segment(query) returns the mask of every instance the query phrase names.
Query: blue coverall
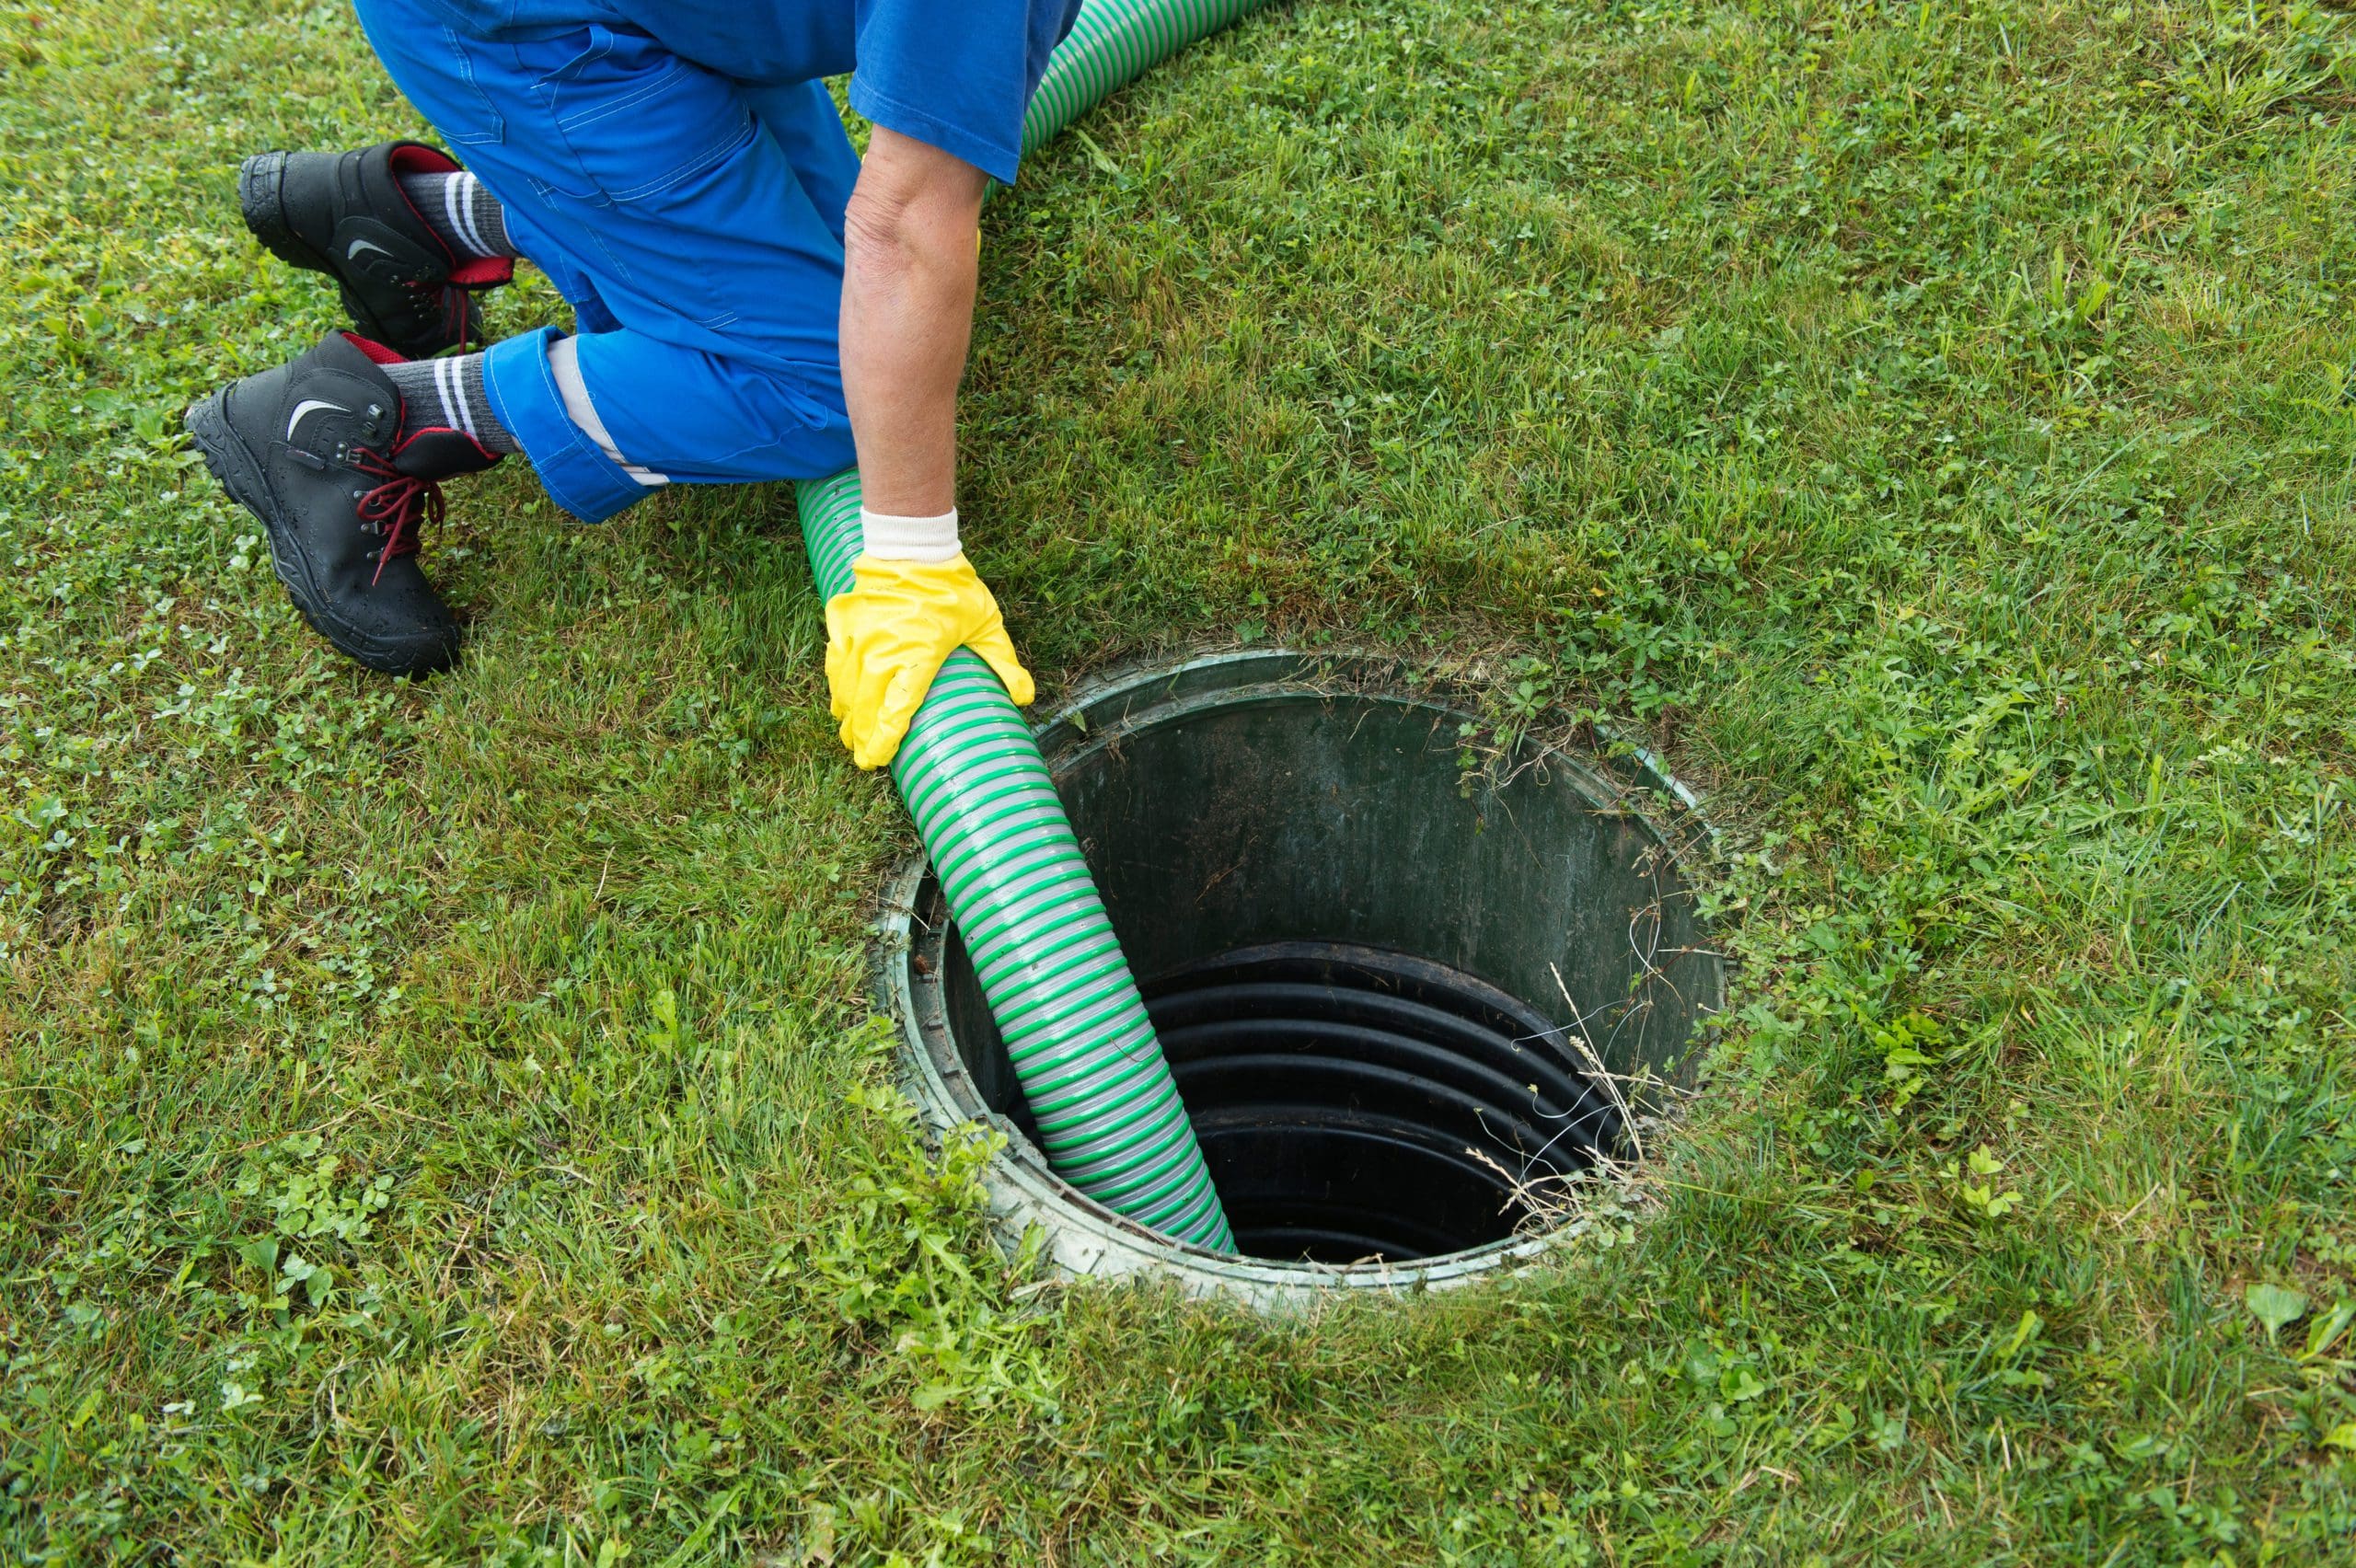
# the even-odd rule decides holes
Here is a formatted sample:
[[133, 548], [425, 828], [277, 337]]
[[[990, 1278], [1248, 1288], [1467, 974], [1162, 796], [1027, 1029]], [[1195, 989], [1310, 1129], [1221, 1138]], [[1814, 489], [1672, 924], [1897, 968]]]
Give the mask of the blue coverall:
[[511, 238], [572, 303], [579, 330], [569, 354], [600, 429], [594, 432], [573, 418], [550, 356], [562, 334], [550, 328], [494, 344], [484, 362], [488, 395], [556, 502], [584, 521], [603, 521], [645, 494], [652, 481], [721, 482], [826, 477], [854, 461], [837, 348], [846, 206], [860, 166], [822, 78], [852, 72], [851, 106], [870, 120], [959, 156], [1005, 183], [1015, 178], [1022, 111], [1080, 0], [355, 0], [361, 21], [388, 74], [503, 205]]

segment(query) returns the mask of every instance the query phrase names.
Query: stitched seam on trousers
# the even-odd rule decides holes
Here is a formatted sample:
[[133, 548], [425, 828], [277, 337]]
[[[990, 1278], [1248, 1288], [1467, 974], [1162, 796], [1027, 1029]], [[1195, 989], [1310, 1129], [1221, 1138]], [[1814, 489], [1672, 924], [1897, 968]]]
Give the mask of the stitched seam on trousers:
[[[570, 156], [570, 162], [596, 194], [609, 204], [634, 202], [667, 190], [713, 167], [750, 142], [758, 130], [749, 110], [739, 98], [734, 99], [737, 122], [700, 151], [653, 179], [631, 187], [611, 188], [591, 168], [571, 133], [573, 127], [592, 124], [609, 116], [602, 112], [567, 118], [551, 110], [548, 122]], [[684, 68], [674, 61], [674, 69], [664, 72], [661, 79], [667, 84], [685, 85]], [[629, 99], [633, 106], [651, 102], [654, 94], [635, 91]]]
[[486, 127], [473, 130], [450, 129], [446, 133], [452, 142], [461, 144], [491, 144], [503, 141], [504, 120], [480, 85], [475, 74], [472, 59], [456, 29], [445, 27], [440, 29], [445, 47], [455, 60], [457, 75], [488, 123]]
[[560, 128], [570, 131], [629, 109], [668, 89], [684, 66], [675, 56], [647, 80], [626, 95], [615, 99], [596, 102], [573, 114], [558, 114], [557, 121]]
[[654, 180], [623, 190], [605, 190], [608, 198], [617, 202], [635, 202], [671, 189], [715, 167], [752, 140], [756, 128], [747, 113], [743, 123], [733, 134]]

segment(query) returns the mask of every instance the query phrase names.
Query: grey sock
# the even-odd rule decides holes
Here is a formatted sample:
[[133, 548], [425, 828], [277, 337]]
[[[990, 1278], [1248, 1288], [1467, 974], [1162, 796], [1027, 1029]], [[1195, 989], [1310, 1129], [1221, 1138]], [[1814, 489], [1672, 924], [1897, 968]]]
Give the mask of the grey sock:
[[489, 399], [484, 380], [482, 353], [392, 363], [382, 366], [404, 400], [406, 432], [438, 424], [462, 432], [490, 452], [502, 454], [521, 453], [521, 444], [499, 421]]
[[462, 257], [515, 258], [518, 254], [509, 237], [501, 203], [472, 174], [460, 171], [450, 173], [404, 173], [397, 176], [402, 190], [430, 226]]

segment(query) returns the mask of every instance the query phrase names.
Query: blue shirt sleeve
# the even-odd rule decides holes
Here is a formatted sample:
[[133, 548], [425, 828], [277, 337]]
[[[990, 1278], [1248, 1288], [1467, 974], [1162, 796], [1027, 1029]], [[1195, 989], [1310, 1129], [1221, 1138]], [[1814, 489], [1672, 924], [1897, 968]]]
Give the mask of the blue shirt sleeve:
[[1055, 46], [1070, 28], [1080, 0], [860, 0], [857, 17], [856, 64], [849, 97], [852, 109], [873, 122], [918, 140], [970, 163], [1003, 183], [1013, 183], [1019, 164], [1023, 114]]

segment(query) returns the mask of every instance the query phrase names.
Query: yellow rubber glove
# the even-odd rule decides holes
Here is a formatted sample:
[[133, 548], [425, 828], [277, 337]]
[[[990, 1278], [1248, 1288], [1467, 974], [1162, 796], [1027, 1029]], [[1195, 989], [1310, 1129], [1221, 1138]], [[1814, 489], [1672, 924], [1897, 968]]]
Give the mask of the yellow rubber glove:
[[993, 595], [962, 552], [941, 563], [880, 559], [862, 554], [853, 562], [854, 588], [829, 600], [825, 609], [829, 639], [826, 663], [833, 716], [840, 721], [840, 737], [859, 768], [874, 769], [891, 762], [943, 661], [960, 646], [970, 647], [996, 673], [1017, 705], [1029, 705], [1035, 696], [1033, 677], [1019, 661]]

